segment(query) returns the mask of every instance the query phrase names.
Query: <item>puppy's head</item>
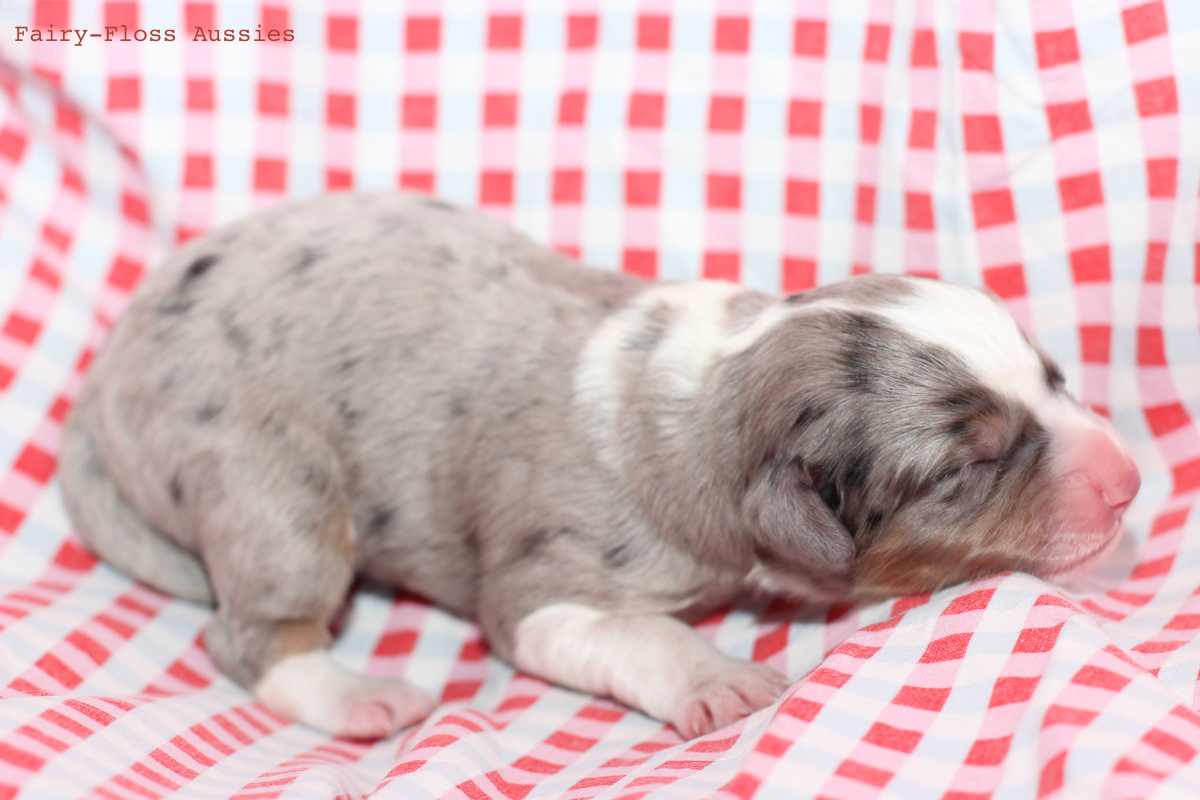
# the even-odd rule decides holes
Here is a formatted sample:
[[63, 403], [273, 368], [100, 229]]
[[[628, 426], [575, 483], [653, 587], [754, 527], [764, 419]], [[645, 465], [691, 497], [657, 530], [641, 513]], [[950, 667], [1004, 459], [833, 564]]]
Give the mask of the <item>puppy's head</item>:
[[[1117, 542], [1122, 514], [1137, 492], [1140, 477], [1118, 433], [1108, 421], [1081, 406], [1065, 392], [1060, 370], [1026, 337], [997, 298], [966, 287], [912, 278], [866, 276], [789, 298], [761, 313], [743, 334], [743, 345], [724, 364], [728, 377], [744, 388], [740, 402], [746, 434], [743, 466], [751, 477], [747, 506], [756, 519], [782, 520], [786, 515], [767, 510], [817, 496], [854, 544], [853, 594], [862, 598], [919, 592], [999, 571], [1018, 570], [1053, 579], [1081, 573], [1099, 564]], [[800, 529], [781, 534], [778, 523], [760, 537], [787, 562], [788, 540], [807, 535]]]

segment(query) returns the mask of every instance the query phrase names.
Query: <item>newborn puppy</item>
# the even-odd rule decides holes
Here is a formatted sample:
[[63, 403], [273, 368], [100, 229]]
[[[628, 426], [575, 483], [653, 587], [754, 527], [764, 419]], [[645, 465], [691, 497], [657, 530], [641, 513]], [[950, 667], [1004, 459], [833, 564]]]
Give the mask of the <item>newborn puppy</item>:
[[771, 669], [725, 656], [676, 617], [753, 590], [826, 602], [919, 592], [1007, 569], [1055, 578], [1096, 565], [1116, 541], [1120, 518], [1138, 489], [1139, 475], [1113, 427], [1066, 395], [1061, 374], [992, 296], [967, 288], [913, 278], [866, 276], [781, 300], [730, 284], [659, 285], [578, 265], [486, 217], [416, 196], [343, 194], [273, 208], [191, 242], [147, 278], [96, 358], [64, 434], [60, 471], [68, 509], [83, 538], [113, 565], [164, 591], [217, 606], [205, 640], [215, 664], [273, 710], [337, 735], [382, 737], [425, 716], [435, 701], [407, 682], [362, 677], [329, 657], [327, 625], [357, 573], [405, 587], [479, 622], [495, 653], [523, 670], [581, 691], [609, 695], [696, 737], [772, 703], [789, 683]]

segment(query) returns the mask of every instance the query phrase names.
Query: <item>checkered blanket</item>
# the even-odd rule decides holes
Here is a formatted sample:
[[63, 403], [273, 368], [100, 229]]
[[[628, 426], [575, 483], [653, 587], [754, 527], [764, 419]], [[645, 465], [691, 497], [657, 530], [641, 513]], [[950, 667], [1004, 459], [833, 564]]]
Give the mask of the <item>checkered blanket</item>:
[[[1195, 513], [1200, 473], [1200, 4], [1193, 0], [653, 0], [163, 1], [3, 0], [0, 4], [0, 798], [775, 798], [1200, 798], [1200, 526]], [[90, 358], [141, 278], [171, 246], [214, 225], [282, 199], [353, 187], [425, 190], [506, 218], [538, 239], [600, 266], [666, 279], [726, 278], [775, 292], [797, 290], [865, 271], [922, 273], [992, 288], [1064, 368], [1076, 396], [1112, 417], [1132, 443], [1144, 478], [1122, 551], [1089, 583], [1065, 589], [1016, 573], [866, 607], [734, 606], [698, 625], [725, 652], [770, 663], [795, 681], [779, 703], [731, 727], [694, 741], [615, 703], [550, 686], [494, 660], [474, 625], [407, 596], [360, 591], [334, 652], [368, 674], [402, 674], [442, 699], [431, 718], [391, 739], [375, 742], [334, 740], [274, 716], [214, 669], [199, 642], [209, 611], [161, 595], [97, 562], [72, 534], [54, 477], [60, 430]]]

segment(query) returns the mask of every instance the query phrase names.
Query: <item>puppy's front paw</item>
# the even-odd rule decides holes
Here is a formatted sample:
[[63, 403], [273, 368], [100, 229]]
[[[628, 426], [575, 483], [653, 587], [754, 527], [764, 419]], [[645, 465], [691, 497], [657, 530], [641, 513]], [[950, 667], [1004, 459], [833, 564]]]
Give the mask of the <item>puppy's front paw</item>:
[[789, 680], [764, 664], [738, 662], [730, 668], [700, 682], [680, 702], [678, 710], [669, 720], [683, 736], [690, 739], [713, 732], [771, 704], [790, 686]]
[[436, 706], [434, 699], [420, 689], [402, 680], [369, 677], [349, 670], [336, 663], [327, 651], [314, 651], [287, 657], [272, 666], [255, 689], [256, 696], [268, 708], [319, 730], [347, 738], [373, 739], [385, 737], [426, 717]]

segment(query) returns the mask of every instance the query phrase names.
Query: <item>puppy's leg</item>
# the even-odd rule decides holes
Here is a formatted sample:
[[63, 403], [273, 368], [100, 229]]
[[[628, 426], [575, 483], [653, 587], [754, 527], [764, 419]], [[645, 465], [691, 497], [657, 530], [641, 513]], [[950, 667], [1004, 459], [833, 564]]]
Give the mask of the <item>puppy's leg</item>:
[[690, 738], [712, 732], [774, 702], [789, 685], [788, 680], [767, 666], [727, 657], [685, 623], [662, 614], [607, 614], [579, 604], [559, 603], [539, 609], [525, 617], [516, 627], [513, 658], [516, 666], [551, 681], [591, 693], [607, 695], [673, 725], [684, 736]]
[[355, 555], [351, 520], [335, 460], [325, 456], [321, 448], [302, 447], [294, 440], [284, 448], [252, 440], [207, 480], [218, 487], [199, 499], [203, 508], [197, 523], [204, 528], [203, 555], [216, 598], [217, 612], [206, 632], [206, 646], [219, 669], [252, 691], [271, 710], [332, 734], [358, 738], [383, 737], [426, 716], [436, 704], [425, 692], [401, 680], [369, 678], [337, 664], [326, 649], [329, 643], [328, 621], [342, 603], [353, 576]]

